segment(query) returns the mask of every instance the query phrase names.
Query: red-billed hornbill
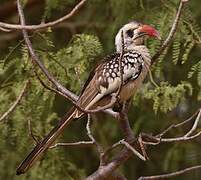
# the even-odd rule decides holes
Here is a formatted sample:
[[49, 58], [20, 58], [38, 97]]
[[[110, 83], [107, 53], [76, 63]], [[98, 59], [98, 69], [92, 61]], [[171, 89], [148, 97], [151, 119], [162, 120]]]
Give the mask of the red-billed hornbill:
[[[132, 21], [121, 28], [117, 34], [115, 39], [116, 51], [113, 55], [108, 56], [103, 59], [102, 63], [99, 64], [91, 74], [76, 104], [83, 109], [88, 110], [93, 110], [97, 107], [103, 107], [109, 103], [110, 103], [113, 94], [117, 92], [120, 86], [122, 85], [120, 92], [119, 91], [118, 103], [122, 103], [130, 99], [139, 87], [142, 82], [146, 76], [151, 63], [151, 59], [148, 48], [144, 44], [145, 37], [155, 37], [159, 38], [159, 32], [151, 26]], [[35, 146], [35, 147], [22, 163], [20, 165], [17, 170], [18, 175], [26, 172], [44, 153], [55, 141], [58, 136], [62, 133], [65, 128], [73, 119], [81, 117], [84, 113], [75, 107], [73, 107], [62, 120], [61, 119], [58, 123], [42, 141]], [[124, 53], [122, 57], [121, 62], [123, 82], [121, 81], [121, 77], [119, 65], [119, 61], [120, 55], [122, 51], [122, 38], [123, 36], [124, 48]]]

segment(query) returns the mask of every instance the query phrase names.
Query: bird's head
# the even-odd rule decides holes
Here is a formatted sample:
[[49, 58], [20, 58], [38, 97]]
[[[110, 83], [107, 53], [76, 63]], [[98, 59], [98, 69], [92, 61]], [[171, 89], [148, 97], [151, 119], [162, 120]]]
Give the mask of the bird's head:
[[149, 25], [142, 24], [135, 21], [133, 21], [123, 26], [119, 31], [116, 36], [115, 41], [116, 48], [117, 52], [121, 52], [122, 48], [122, 31], [123, 33], [124, 43], [125, 49], [132, 50], [133, 47], [135, 46], [144, 45], [144, 42], [145, 38], [150, 37], [154, 37], [160, 39], [160, 36], [158, 31], [153, 27]]

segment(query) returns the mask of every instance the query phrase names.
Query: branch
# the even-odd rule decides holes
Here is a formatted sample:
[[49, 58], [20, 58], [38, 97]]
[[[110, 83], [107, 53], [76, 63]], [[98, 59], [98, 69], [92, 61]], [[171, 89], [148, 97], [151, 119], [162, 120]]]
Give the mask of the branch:
[[[128, 147], [124, 147], [122, 151], [117, 154], [115, 158], [114, 158], [106, 164], [99, 166], [98, 170], [96, 171], [91, 175], [86, 178], [86, 180], [90, 180], [92, 179], [97, 180], [106, 178], [104, 179], [106, 179], [123, 163], [129, 158], [133, 155], [134, 152], [129, 148]], [[122, 110], [119, 115], [120, 125], [125, 137], [126, 137], [126, 141], [130, 144], [131, 140], [132, 142], [134, 141], [135, 142], [136, 140], [134, 136], [130, 127], [130, 126], [127, 115], [128, 107], [130, 102], [125, 103], [127, 104], [124, 103]], [[119, 141], [118, 143], [115, 143], [114, 147], [116, 147], [120, 144], [123, 144]], [[109, 152], [111, 149], [108, 150], [107, 149], [103, 155], [103, 157], [105, 157], [107, 152]], [[124, 144], [125, 145], [125, 142]]]
[[[33, 30], [42, 29], [55, 26], [56, 25], [70, 18], [75, 15], [76, 12], [83, 6], [86, 1], [87, 0], [81, 0], [71, 11], [71, 12], [64, 16], [54, 21], [47, 23], [45, 23], [37, 25], [27, 25], [27, 26], [23, 23], [20, 24], [22, 25], [12, 24], [11, 24], [0, 22], [0, 27], [6, 29], [25, 30], [25, 29], [28, 30]], [[18, 6], [18, 10], [19, 12], [19, 8]], [[23, 15], [22, 12], [21, 15]], [[19, 2], [18, 3], [19, 5]], [[22, 19], [22, 16], [21, 17]]]
[[14, 111], [17, 106], [21, 101], [23, 97], [24, 96], [28, 86], [29, 82], [28, 80], [23, 87], [19, 95], [16, 100], [8, 110], [1, 116], [0, 117], [0, 121], [2, 121], [6, 118]]
[[181, 0], [174, 20], [170, 31], [168, 36], [164, 42], [161, 47], [155, 54], [152, 58], [151, 64], [153, 64], [159, 57], [162, 53], [170, 44], [178, 27], [179, 21], [181, 14], [181, 12], [183, 8], [185, 3], [189, 1], [187, 0]]
[[[141, 137], [145, 140], [142, 140], [143, 144], [150, 145], [157, 145], [163, 142], [179, 142], [191, 140], [196, 138], [201, 135], [201, 131], [200, 131], [193, 135], [192, 134], [196, 129], [200, 120], [201, 114], [201, 108], [199, 108], [199, 110], [194, 113], [191, 117], [184, 121], [178, 124], [174, 125], [174, 124], [165, 129], [163, 132], [158, 135], [154, 136], [151, 136], [147, 134], [141, 134]], [[180, 137], [172, 138], [162, 138], [163, 136], [173, 128], [176, 128], [181, 126], [191, 121], [197, 114], [197, 116], [195, 120], [191, 129], [184, 135]]]
[[31, 123], [30, 119], [28, 119], [28, 127], [29, 135], [34, 141], [36, 145], [40, 142], [39, 137], [35, 135], [34, 134], [32, 130]]
[[0, 27], [0, 31], [9, 32], [10, 32], [12, 31], [6, 28]]
[[192, 126], [191, 130], [187, 133], [186, 133], [185, 137], [189, 137], [196, 129], [198, 125], [201, 115], [201, 109], [200, 109], [196, 119], [193, 126]]
[[[58, 90], [67, 96], [69, 100], [74, 101], [76, 100], [76, 98], [74, 94], [58, 82], [46, 68], [39, 58], [37, 54], [35, 52], [32, 45], [27, 33], [25, 29], [22, 29], [23, 36], [26, 44], [28, 48], [30, 54], [32, 58], [32, 62], [37, 64], [41, 70], [47, 78], [56, 88]], [[21, 25], [24, 26], [25, 24], [25, 20], [24, 15], [21, 4], [20, 5], [20, 0], [17, 0], [17, 5], [20, 18]]]
[[78, 141], [80, 142], [75, 142], [69, 143], [71, 142], [67, 143], [57, 143], [54, 145], [48, 148], [51, 149], [56, 148], [61, 146], [74, 147], [90, 147], [95, 144], [93, 143], [95, 142], [89, 141]]
[[133, 153], [129, 149], [125, 147], [122, 151], [117, 154], [115, 158], [114, 158], [109, 162], [105, 165], [103, 166], [99, 166], [98, 170], [97, 170], [92, 174], [85, 179], [88, 180], [94, 179], [92, 180], [106, 179], [121, 165], [131, 157]]
[[120, 140], [120, 144], [121, 144], [125, 145], [128, 149], [132, 151], [134, 155], [135, 155], [140, 159], [144, 161], [146, 161], [146, 158], [140, 154], [137, 150], [134, 150], [136, 149], [129, 144], [129, 143], [124, 140]]
[[100, 166], [101, 166], [105, 163], [104, 156], [104, 152], [103, 148], [96, 140], [93, 136], [91, 132], [91, 126], [90, 128], [91, 124], [91, 118], [90, 114], [88, 114], [88, 118], [86, 127], [87, 133], [88, 136], [91, 140], [96, 146], [99, 154], [100, 162]]
[[[130, 158], [133, 154], [133, 152], [129, 149], [126, 147], [118, 153], [115, 158], [114, 158], [106, 164], [104, 166], [100, 166], [97, 171], [96, 170], [93, 174], [86, 178], [87, 180], [94, 179], [96, 180], [106, 178], [113, 172], [121, 165]], [[191, 136], [185, 137], [185, 135], [181, 137], [175, 138], [165, 138], [155, 137], [143, 134], [141, 135], [142, 141], [145, 144], [152, 145], [156, 145], [161, 143], [162, 142], [179, 142], [191, 140], [201, 135], [201, 131], [196, 134]], [[135, 137], [134, 141], [130, 140], [128, 145], [132, 145], [132, 148], [137, 149], [141, 149], [140, 144], [136, 143], [139, 141]], [[116, 142], [110, 149], [106, 150], [104, 156], [106, 156], [106, 152], [107, 153], [118, 146], [119, 146], [120, 142]], [[198, 117], [200, 117], [200, 108], [199, 111], [196, 111], [197, 115], [198, 114], [195, 121], [193, 125], [194, 128], [196, 123], [197, 125], [198, 123]], [[184, 124], [190, 120], [195, 116], [195, 112], [191, 117], [183, 122], [176, 125], [175, 126], [179, 125], [180, 126]], [[149, 140], [155, 141], [155, 143], [148, 141]], [[189, 132], [193, 129], [191, 128]], [[124, 128], [122, 129], [125, 129], [125, 127], [123, 126]]]
[[[179, 137], [173, 138], [156, 138], [156, 137], [145, 134], [142, 135], [142, 138], [144, 139], [148, 139], [148, 142], [147, 140], [143, 140], [143, 141], [144, 144], [149, 145], [157, 145], [163, 142], [165, 143], [170, 142], [179, 142], [191, 140], [196, 138], [201, 135], [201, 131], [199, 132], [194, 135], [186, 137], [186, 136]], [[156, 142], [153, 142], [154, 141]]]
[[182, 122], [177, 124], [173, 124], [171, 125], [162, 132], [154, 137], [162, 137], [168, 132], [174, 128], [177, 128], [184, 125], [185, 124], [193, 120], [194, 116], [195, 118], [196, 116], [199, 112], [201, 109], [201, 108], [199, 109], [190, 117], [184, 121]]
[[[174, 125], [170, 126], [164, 131], [158, 135], [154, 136], [151, 136], [146, 134], [142, 134], [142, 138], [146, 139], [147, 138], [151, 140], [151, 142], [148, 140], [142, 140], [144, 144], [155, 145], [157, 145], [161, 143], [162, 142], [175, 142], [191, 140], [196, 138], [201, 135], [201, 131], [193, 135], [192, 134], [197, 128], [198, 124], [200, 120], [201, 114], [201, 108], [198, 108], [200, 109], [189, 118], [181, 123]], [[185, 124], [191, 120], [192, 120], [193, 116], [194, 118], [196, 114], [197, 116], [195, 120], [191, 129], [184, 135], [180, 137], [172, 138], [162, 138], [165, 134], [171, 130], [172, 128], [179, 127]], [[153, 143], [152, 141], [157, 141]]]
[[146, 176], [138, 178], [138, 180], [153, 180], [160, 179], [164, 179], [180, 175], [191, 171], [201, 169], [201, 165], [199, 165], [191, 167], [181, 170], [171, 173], [160, 175], [150, 176]]
[[[116, 97], [114, 96], [112, 96], [110, 103], [102, 107], [99, 107], [99, 105], [96, 109], [92, 110], [86, 110], [81, 107], [74, 101], [72, 101], [72, 102], [76, 108], [84, 113], [89, 114], [98, 112], [102, 111], [106, 112], [111, 115], [116, 117], [117, 115], [114, 111], [110, 110], [107, 111], [107, 109], [111, 108], [114, 104], [116, 101]], [[67, 96], [58, 90], [48, 86], [48, 85], [45, 84], [36, 71], [35, 69], [34, 71], [35, 73], [37, 78], [41, 84], [42, 86], [51, 91], [67, 99], [69, 99], [68, 96]], [[76, 99], [77, 101], [78, 97], [75, 94]]]

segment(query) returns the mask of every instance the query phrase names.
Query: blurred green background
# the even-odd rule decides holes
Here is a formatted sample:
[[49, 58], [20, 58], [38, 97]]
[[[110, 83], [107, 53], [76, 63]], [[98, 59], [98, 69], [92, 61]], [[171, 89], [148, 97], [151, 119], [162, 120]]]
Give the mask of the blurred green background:
[[[0, 123], [0, 179], [25, 180], [72, 179], [79, 180], [94, 172], [98, 168], [99, 160], [95, 147], [77, 148], [67, 147], [56, 148], [48, 152], [45, 157], [26, 174], [19, 177], [15, 175], [15, 169], [35, 144], [28, 134], [28, 120], [31, 122], [34, 134], [42, 138], [67, 111], [73, 104], [43, 88], [35, 77], [27, 48], [24, 44], [23, 38], [20, 31], [12, 31], [8, 33], [0, 32], [0, 116], [8, 109], [18, 96], [26, 80], [30, 79], [31, 83], [23, 100], [13, 113], [6, 119]], [[179, 2], [178, 0], [88, 0], [75, 16], [67, 21], [63, 22], [52, 28], [30, 32], [30, 37], [36, 51], [47, 67], [61, 83], [78, 95], [92, 67], [100, 61], [102, 57], [115, 51], [114, 40], [115, 35], [120, 27], [131, 20], [135, 20], [155, 26], [160, 32], [163, 39], [167, 36], [176, 12]], [[148, 76], [145, 82], [133, 100], [133, 104], [129, 112], [129, 120], [136, 135], [142, 132], [157, 134], [169, 125], [178, 123], [189, 117], [200, 107], [201, 93], [201, 5], [200, 0], [189, 0], [183, 10], [181, 19], [177, 33], [171, 45], [152, 68], [153, 83]], [[141, 176], [158, 174], [170, 172], [201, 163], [201, 141], [199, 137], [190, 142], [162, 144], [155, 147], [150, 147], [146, 150], [151, 160], [143, 162], [134, 156], [117, 170], [129, 179], [136, 179]], [[26, 20], [27, 24], [37, 24], [54, 20], [64, 15], [71, 10], [78, 1], [72, 0], [24, 0]], [[107, 115], [99, 113], [93, 122], [93, 134], [102, 145], [107, 148], [123, 137], [117, 122]], [[58, 141], [69, 142], [87, 140], [85, 125], [87, 119], [83, 119], [73, 122]], [[17, 14], [15, 0], [0, 0], [0, 22], [19, 23], [19, 18]], [[185, 126], [172, 130], [166, 137], [177, 137], [186, 133], [191, 128], [192, 122]], [[186, 180], [192, 179], [198, 180], [201, 175], [201, 171], [196, 171], [174, 178]], [[151, 39], [146, 42], [152, 55], [160, 46], [161, 42]], [[39, 70], [41, 77], [45, 79]]]

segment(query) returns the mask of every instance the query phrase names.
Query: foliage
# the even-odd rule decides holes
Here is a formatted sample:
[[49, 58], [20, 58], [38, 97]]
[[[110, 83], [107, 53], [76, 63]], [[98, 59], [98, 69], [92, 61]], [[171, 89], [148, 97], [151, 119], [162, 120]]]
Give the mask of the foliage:
[[175, 87], [173, 87], [169, 84], [166, 82], [161, 82], [159, 86], [155, 88], [144, 93], [144, 97], [147, 99], [149, 99], [153, 100], [153, 109], [156, 113], [159, 110], [166, 113], [166, 112], [171, 110], [177, 106], [181, 100], [184, 100], [184, 97], [187, 90], [189, 91], [188, 94], [191, 95], [192, 95], [192, 87], [189, 83], [185, 82], [182, 82]]

